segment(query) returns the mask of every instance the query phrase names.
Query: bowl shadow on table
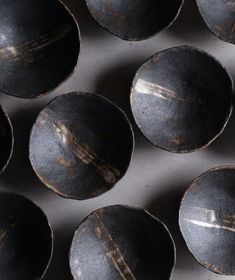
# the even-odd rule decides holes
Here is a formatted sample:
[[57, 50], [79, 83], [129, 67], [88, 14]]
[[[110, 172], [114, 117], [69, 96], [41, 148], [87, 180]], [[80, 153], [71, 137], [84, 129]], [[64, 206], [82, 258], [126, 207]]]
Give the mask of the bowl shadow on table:
[[205, 40], [209, 33], [205, 23], [204, 23], [202, 18], [199, 12], [196, 2], [196, 0], [185, 0], [181, 11], [178, 17], [171, 27], [167, 30], [168, 33], [177, 37], [181, 37], [189, 39], [195, 39], [199, 40], [199, 38], [204, 41], [206, 41]]
[[143, 135], [138, 127], [135, 122], [133, 115], [131, 111], [130, 100], [130, 93], [133, 79], [137, 70], [140, 66], [146, 59], [146, 57], [138, 58], [134, 61], [127, 62], [118, 64], [114, 67], [106, 69], [103, 73], [101, 73], [96, 85], [95, 90], [96, 93], [102, 95], [110, 100], [120, 107], [127, 114], [128, 118], [132, 125], [134, 131], [136, 147], [139, 148], [146, 148], [151, 147], [150, 143], [147, 140]]
[[69, 262], [69, 253], [70, 247], [74, 233], [79, 224], [66, 224], [61, 223], [61, 225], [54, 229], [54, 250], [52, 259], [47, 272], [46, 273], [45, 277], [42, 279], [47, 280], [72, 280], [73, 278], [70, 271]]
[[186, 183], [185, 186], [179, 185], [173, 185], [170, 189], [167, 185], [166, 191], [159, 195], [154, 199], [151, 200], [144, 208], [165, 223], [171, 233], [176, 245], [176, 269], [181, 271], [185, 271], [190, 270], [193, 262], [196, 262], [188, 250], [179, 229], [178, 220], [178, 216], [180, 205], [183, 195], [187, 187]]
[[6, 184], [8, 189], [5, 191], [28, 192], [40, 192], [42, 185], [36, 176], [31, 166], [29, 159], [29, 139], [31, 128], [38, 114], [42, 108], [36, 107], [31, 108], [26, 108], [22, 110], [15, 112], [11, 118], [14, 134], [14, 148], [12, 157], [9, 164], [7, 168], [0, 178], [0, 182]]
[[86, 5], [85, 0], [61, 0], [69, 9], [72, 13], [76, 19], [79, 25], [81, 33], [82, 41], [84, 37], [88, 37], [95, 40], [99, 39], [103, 39], [108, 36], [111, 35], [101, 27], [92, 17]]

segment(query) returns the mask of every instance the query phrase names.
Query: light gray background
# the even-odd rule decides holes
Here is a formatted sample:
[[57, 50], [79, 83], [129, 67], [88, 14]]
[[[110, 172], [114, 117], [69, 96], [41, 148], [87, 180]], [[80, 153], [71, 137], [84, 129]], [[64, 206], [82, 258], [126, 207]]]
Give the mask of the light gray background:
[[97, 208], [112, 204], [120, 203], [143, 207], [163, 220], [171, 230], [177, 246], [177, 264], [173, 276], [173, 280], [194, 280], [235, 279], [235, 277], [224, 277], [213, 274], [200, 266], [189, 253], [180, 235], [177, 222], [179, 202], [183, 193], [193, 179], [205, 171], [217, 165], [235, 164], [235, 116], [233, 115], [222, 136], [206, 149], [191, 154], [179, 155], [166, 152], [154, 147], [143, 138], [134, 124], [136, 139], [136, 147], [130, 167], [125, 177], [109, 192], [97, 198], [85, 201], [74, 201], [61, 198], [42, 185], [35, 176], [28, 161], [28, 138], [31, 126], [38, 113], [51, 99], [60, 94], [78, 90], [104, 95], [124, 109], [133, 123], [129, 107], [129, 94], [131, 81], [136, 70], [149, 56], [163, 49], [179, 45], [190, 45], [204, 49], [220, 60], [235, 78], [235, 46], [222, 42], [209, 32], [199, 16], [194, 0], [186, 0], [180, 15], [171, 28], [152, 38], [141, 42], [126, 42], [108, 33], [96, 24], [88, 13], [83, 0], [66, 0], [79, 21], [81, 29], [82, 41], [80, 57], [77, 69], [70, 79], [48, 96], [34, 100], [24, 100], [0, 94], [0, 100], [12, 120], [15, 134], [15, 147], [13, 157], [7, 169], [0, 179], [1, 189], [9, 191], [14, 191], [30, 198], [44, 209], [50, 220], [54, 230], [55, 240], [54, 257], [45, 278], [47, 280], [71, 280], [68, 264], [68, 251], [72, 236], [74, 231], [84, 217]]

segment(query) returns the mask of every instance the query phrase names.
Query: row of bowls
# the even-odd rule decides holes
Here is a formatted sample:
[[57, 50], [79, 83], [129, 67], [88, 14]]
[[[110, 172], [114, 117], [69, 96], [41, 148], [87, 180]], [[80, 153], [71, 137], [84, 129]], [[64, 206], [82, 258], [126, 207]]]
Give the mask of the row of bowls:
[[[127, 117], [123, 111], [104, 97], [88, 93], [78, 92], [63, 95], [55, 98], [40, 112], [32, 128], [30, 138], [29, 156], [32, 167], [40, 180], [49, 188], [64, 197], [81, 200], [91, 198], [102, 194], [110, 189], [125, 175], [131, 159], [134, 146], [134, 137], [131, 125]], [[223, 131], [232, 113], [232, 102], [233, 82], [224, 67], [215, 59], [203, 51], [192, 47], [184, 46], [164, 50], [154, 55], [143, 64], [136, 73], [131, 90], [131, 107], [136, 122], [143, 134], [155, 145], [167, 151], [182, 153], [191, 152], [207, 146], [215, 140]], [[12, 154], [13, 140], [12, 126], [9, 119], [2, 109], [0, 116], [1, 140], [1, 152], [4, 156], [0, 160], [0, 170], [4, 170]]]
[[[0, 23], [1, 28], [0, 37], [0, 91], [7, 94], [23, 98], [34, 98], [49, 93], [69, 77], [77, 64], [80, 48], [80, 36], [79, 27], [77, 22], [71, 11], [58, 0], [27, 0], [5, 1], [1, 0]], [[139, 40], [150, 36], [162, 30], [171, 24], [178, 14], [183, 3], [183, 0], [166, 1], [144, 0], [137, 0], [133, 2], [122, 0], [86, 0], [88, 8], [95, 19], [103, 26], [121, 38], [129, 40]], [[225, 41], [235, 43], [234, 12], [234, 1], [197, 0], [199, 9], [207, 24], [214, 33]]]
[[[167, 280], [171, 278], [176, 258], [174, 241], [166, 226], [159, 220], [143, 209], [120, 205], [113, 205], [96, 210], [83, 220], [74, 234], [69, 253], [69, 262], [72, 275], [75, 280], [81, 279], [88, 280], [94, 279], [98, 280], [109, 279], [146, 279], [150, 280], [157, 279]], [[235, 239], [234, 235], [235, 229], [235, 192], [234, 188], [235, 180], [235, 167], [229, 166], [211, 169], [192, 182], [182, 200], [179, 215], [179, 223], [182, 234], [190, 251], [200, 264], [218, 274], [229, 275], [235, 275], [235, 254], [234, 249]], [[53, 233], [47, 218], [40, 208], [27, 199], [19, 195], [0, 192], [0, 239], [1, 243], [0, 260], [0, 278], [10, 280], [16, 279], [23, 280], [41, 279], [49, 265], [53, 249]]]

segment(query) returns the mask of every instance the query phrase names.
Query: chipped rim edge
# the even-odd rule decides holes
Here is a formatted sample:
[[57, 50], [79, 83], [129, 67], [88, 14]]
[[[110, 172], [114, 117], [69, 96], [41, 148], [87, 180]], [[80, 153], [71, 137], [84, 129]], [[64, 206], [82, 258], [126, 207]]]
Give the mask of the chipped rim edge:
[[181, 216], [183, 203], [188, 193], [194, 188], [196, 183], [203, 177], [208, 173], [210, 173], [219, 170], [226, 170], [231, 169], [235, 171], [235, 165], [220, 165], [222, 166], [218, 166], [211, 168], [204, 172], [193, 180], [191, 182], [189, 186], [184, 193], [181, 199], [179, 211], [178, 226], [179, 224], [180, 231], [186, 245], [186, 246], [190, 253], [197, 262], [203, 267], [218, 275], [231, 276], [235, 276], [235, 272], [234, 274], [231, 274], [219, 273], [218, 270], [216, 271], [211, 267], [206, 267], [199, 258], [195, 256], [195, 255], [189, 247], [185, 239], [185, 235], [183, 232], [181, 220]]
[[81, 221], [77, 227], [73, 235], [71, 243], [69, 250], [68, 256], [69, 260], [69, 265], [71, 274], [74, 280], [77, 280], [75, 276], [73, 275], [71, 265], [71, 261], [70, 263], [71, 257], [71, 252], [75, 238], [75, 237], [77, 233], [80, 229], [81, 225], [92, 215], [98, 211], [108, 208], [119, 207], [119, 208], [128, 209], [136, 211], [141, 211], [143, 212], [153, 219], [153, 221], [157, 222], [162, 225], [162, 227], [165, 231], [165, 232], [168, 236], [172, 246], [173, 252], [173, 259], [174, 257], [173, 264], [171, 270], [169, 274], [169, 280], [171, 279], [175, 268], [176, 262], [176, 247], [175, 242], [172, 236], [170, 231], [164, 222], [162, 221], [154, 215], [144, 208], [132, 206], [124, 204], [112, 204], [114, 205], [110, 205], [99, 208], [92, 211], [83, 219]]
[[10, 118], [3, 107], [2, 106], [0, 103], [0, 109], [4, 114], [8, 122], [11, 133], [11, 148], [10, 153], [6, 162], [3, 167], [0, 171], [0, 175], [5, 171], [12, 157], [14, 148], [14, 133], [13, 126], [11, 122]]
[[42, 275], [40, 275], [38, 279], [40, 280], [43, 279], [43, 278], [48, 270], [49, 266], [50, 266], [53, 255], [54, 249], [54, 233], [50, 222], [47, 215], [41, 207], [34, 203], [34, 201], [28, 198], [23, 195], [13, 192], [8, 192], [0, 190], [0, 195], [3, 194], [13, 195], [24, 200], [28, 202], [34, 207], [39, 210], [42, 215], [45, 219], [47, 223], [48, 228], [50, 232], [50, 255], [45, 266], [43, 270]]
[[178, 17], [182, 9], [185, 0], [181, 0], [181, 4], [180, 4], [176, 14], [175, 15], [169, 23], [161, 29], [154, 33], [149, 35], [137, 38], [127, 37], [120, 35], [117, 34], [113, 32], [107, 27], [98, 20], [93, 14], [90, 10], [88, 2], [90, 0], [85, 0], [87, 8], [88, 8], [89, 12], [94, 20], [104, 29], [113, 35], [125, 41], [129, 41], [136, 42], [146, 40], [151, 38], [157, 35], [171, 27]]
[[77, 70], [81, 54], [81, 46], [82, 40], [81, 33], [78, 21], [75, 16], [74, 14], [63, 1], [64, 0], [55, 0], [59, 3], [57, 4], [61, 4], [73, 20], [76, 26], [78, 38], [78, 43], [79, 47], [78, 49], [76, 61], [74, 65], [70, 71], [68, 73], [63, 81], [61, 81], [51, 88], [52, 89], [47, 90], [44, 92], [31, 97], [24, 97], [20, 96], [10, 93], [4, 91], [0, 89], [0, 93], [16, 98], [28, 100], [38, 99], [42, 97], [46, 96], [54, 91], [68, 81], [73, 75], [76, 71]]
[[[138, 68], [134, 76], [131, 87], [130, 92], [130, 102], [132, 115], [135, 121], [135, 123], [139, 130], [146, 140], [154, 146], [164, 151], [175, 154], [186, 154], [195, 152], [206, 148], [212, 144], [224, 131], [230, 119], [233, 112], [233, 98], [234, 86], [234, 82], [230, 73], [222, 63], [216, 58], [212, 55], [205, 51], [199, 48], [188, 45], [180, 45], [178, 46], [173, 47], [165, 49], [164, 49], [154, 54], [144, 61], [142, 65]], [[168, 51], [175, 50], [176, 49], [188, 49], [197, 51], [202, 54], [205, 55], [211, 59], [213, 59], [224, 71], [227, 75], [231, 83], [230, 102], [230, 107], [224, 122], [224, 124], [215, 136], [211, 139], [205, 144], [197, 148], [193, 149], [177, 151], [178, 150], [171, 150], [163, 147], [159, 145], [153, 143], [143, 132], [139, 124], [138, 123], [134, 113], [132, 109], [133, 107], [133, 102], [132, 100], [134, 92], [134, 83], [138, 74], [139, 70], [147, 63], [152, 59], [157, 56], [162, 54], [163, 53]]]
[[218, 32], [214, 29], [212, 29], [211, 25], [207, 19], [204, 15], [203, 11], [198, 1], [199, 0], [196, 0], [196, 5], [198, 9], [200, 15], [203, 20], [203, 21], [212, 35], [213, 35], [219, 39], [225, 42], [226, 43], [235, 45], [235, 41], [227, 39], [228, 38], [223, 37], [223, 35]]
[[[121, 181], [126, 174], [133, 159], [133, 155], [135, 147], [135, 138], [133, 129], [131, 124], [126, 114], [123, 109], [122, 109], [104, 96], [98, 94], [90, 93], [79, 91], [75, 92], [72, 92], [64, 94], [57, 96], [50, 101], [39, 113], [35, 120], [30, 132], [29, 141], [29, 160], [32, 168], [40, 181], [49, 189], [57, 194], [62, 198], [71, 199], [75, 200], [82, 201], [98, 197], [112, 190], [119, 181]], [[96, 97], [105, 101], [114, 108], [119, 111], [128, 125], [131, 134], [132, 142], [132, 148], [129, 155], [129, 162], [125, 169], [125, 170], [122, 175], [118, 180], [117, 182], [113, 184], [110, 188], [102, 192], [97, 195], [87, 197], [80, 199], [79, 199], [75, 196], [65, 194], [56, 189], [57, 188], [52, 185], [47, 183], [43, 177], [39, 175], [36, 169], [31, 161], [31, 138], [34, 127], [37, 121], [37, 120], [44, 109], [48, 107], [51, 103], [60, 98], [63, 98], [64, 96], [68, 96], [71, 95], [83, 95]]]

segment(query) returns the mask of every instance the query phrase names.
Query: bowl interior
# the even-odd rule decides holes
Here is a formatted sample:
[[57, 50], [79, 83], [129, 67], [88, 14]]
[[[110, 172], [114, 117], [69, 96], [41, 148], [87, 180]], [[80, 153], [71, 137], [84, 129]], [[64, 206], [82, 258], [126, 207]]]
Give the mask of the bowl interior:
[[15, 279], [24, 280], [41, 279], [47, 267], [51, 257], [52, 245], [52, 236], [51, 229], [48, 223], [47, 219], [42, 210], [37, 207], [29, 200], [18, 195], [6, 193], [0, 193], [0, 237], [1, 241], [0, 260], [0, 279]]
[[124, 0], [103, 0], [99, 1], [93, 0], [86, 0], [88, 8], [95, 19], [104, 27], [116, 35], [126, 40], [138, 40], [143, 39], [155, 34], [165, 28], [175, 19], [182, 4], [182, 0], [169, 1], [143, 0], [128, 1]]
[[179, 219], [181, 231], [188, 247], [191, 252], [202, 265], [216, 273], [227, 275], [235, 275], [235, 270], [234, 266], [235, 258], [235, 253], [234, 248], [235, 242], [235, 238], [234, 234], [235, 230], [235, 191], [234, 187], [235, 181], [235, 168], [226, 167], [224, 168], [217, 168], [207, 172], [197, 179], [193, 183], [185, 195], [181, 205]]
[[52, 90], [64, 81], [72, 72], [77, 62], [80, 45], [79, 42], [79, 33], [77, 24], [72, 16], [59, 0], [10, 0], [8, 1], [0, 0], [0, 23], [1, 27], [0, 38], [0, 91], [7, 94], [23, 98], [33, 98], [39, 95], [44, 94]]
[[106, 99], [97, 95], [85, 93], [74, 93], [61, 96], [55, 99], [41, 112], [31, 132], [30, 145], [30, 158], [32, 165], [38, 176], [48, 187], [65, 197], [77, 199], [85, 199], [99, 195], [110, 189], [125, 173], [129, 165], [133, 148], [133, 134], [129, 121], [123, 112], [117, 107]]
[[200, 50], [189, 47], [177, 47], [160, 52], [151, 58], [138, 70], [134, 80], [131, 95], [131, 104], [133, 113], [137, 124], [145, 136], [155, 145], [172, 152], [187, 152], [196, 150], [210, 143], [223, 129], [230, 116], [232, 108], [232, 82], [226, 70], [213, 58]]
[[228, 42], [235, 44], [235, 36], [234, 13], [234, 5], [235, 5], [234, 1], [227, 1], [229, 0], [224, 1], [216, 0], [218, 1], [210, 0], [205, 1], [203, 0], [197, 0], [197, 4], [200, 12], [205, 22], [209, 28], [216, 36], [225, 41]]
[[147, 279], [151, 280], [156, 279], [169, 279], [171, 275], [175, 259], [174, 245], [169, 233], [164, 225], [160, 222], [141, 209], [135, 209], [118, 205], [104, 208], [96, 211], [89, 216], [79, 227], [74, 236], [70, 253], [70, 266], [74, 279], [80, 279], [80, 274], [85, 279], [95, 279], [99, 280], [108, 279]]

